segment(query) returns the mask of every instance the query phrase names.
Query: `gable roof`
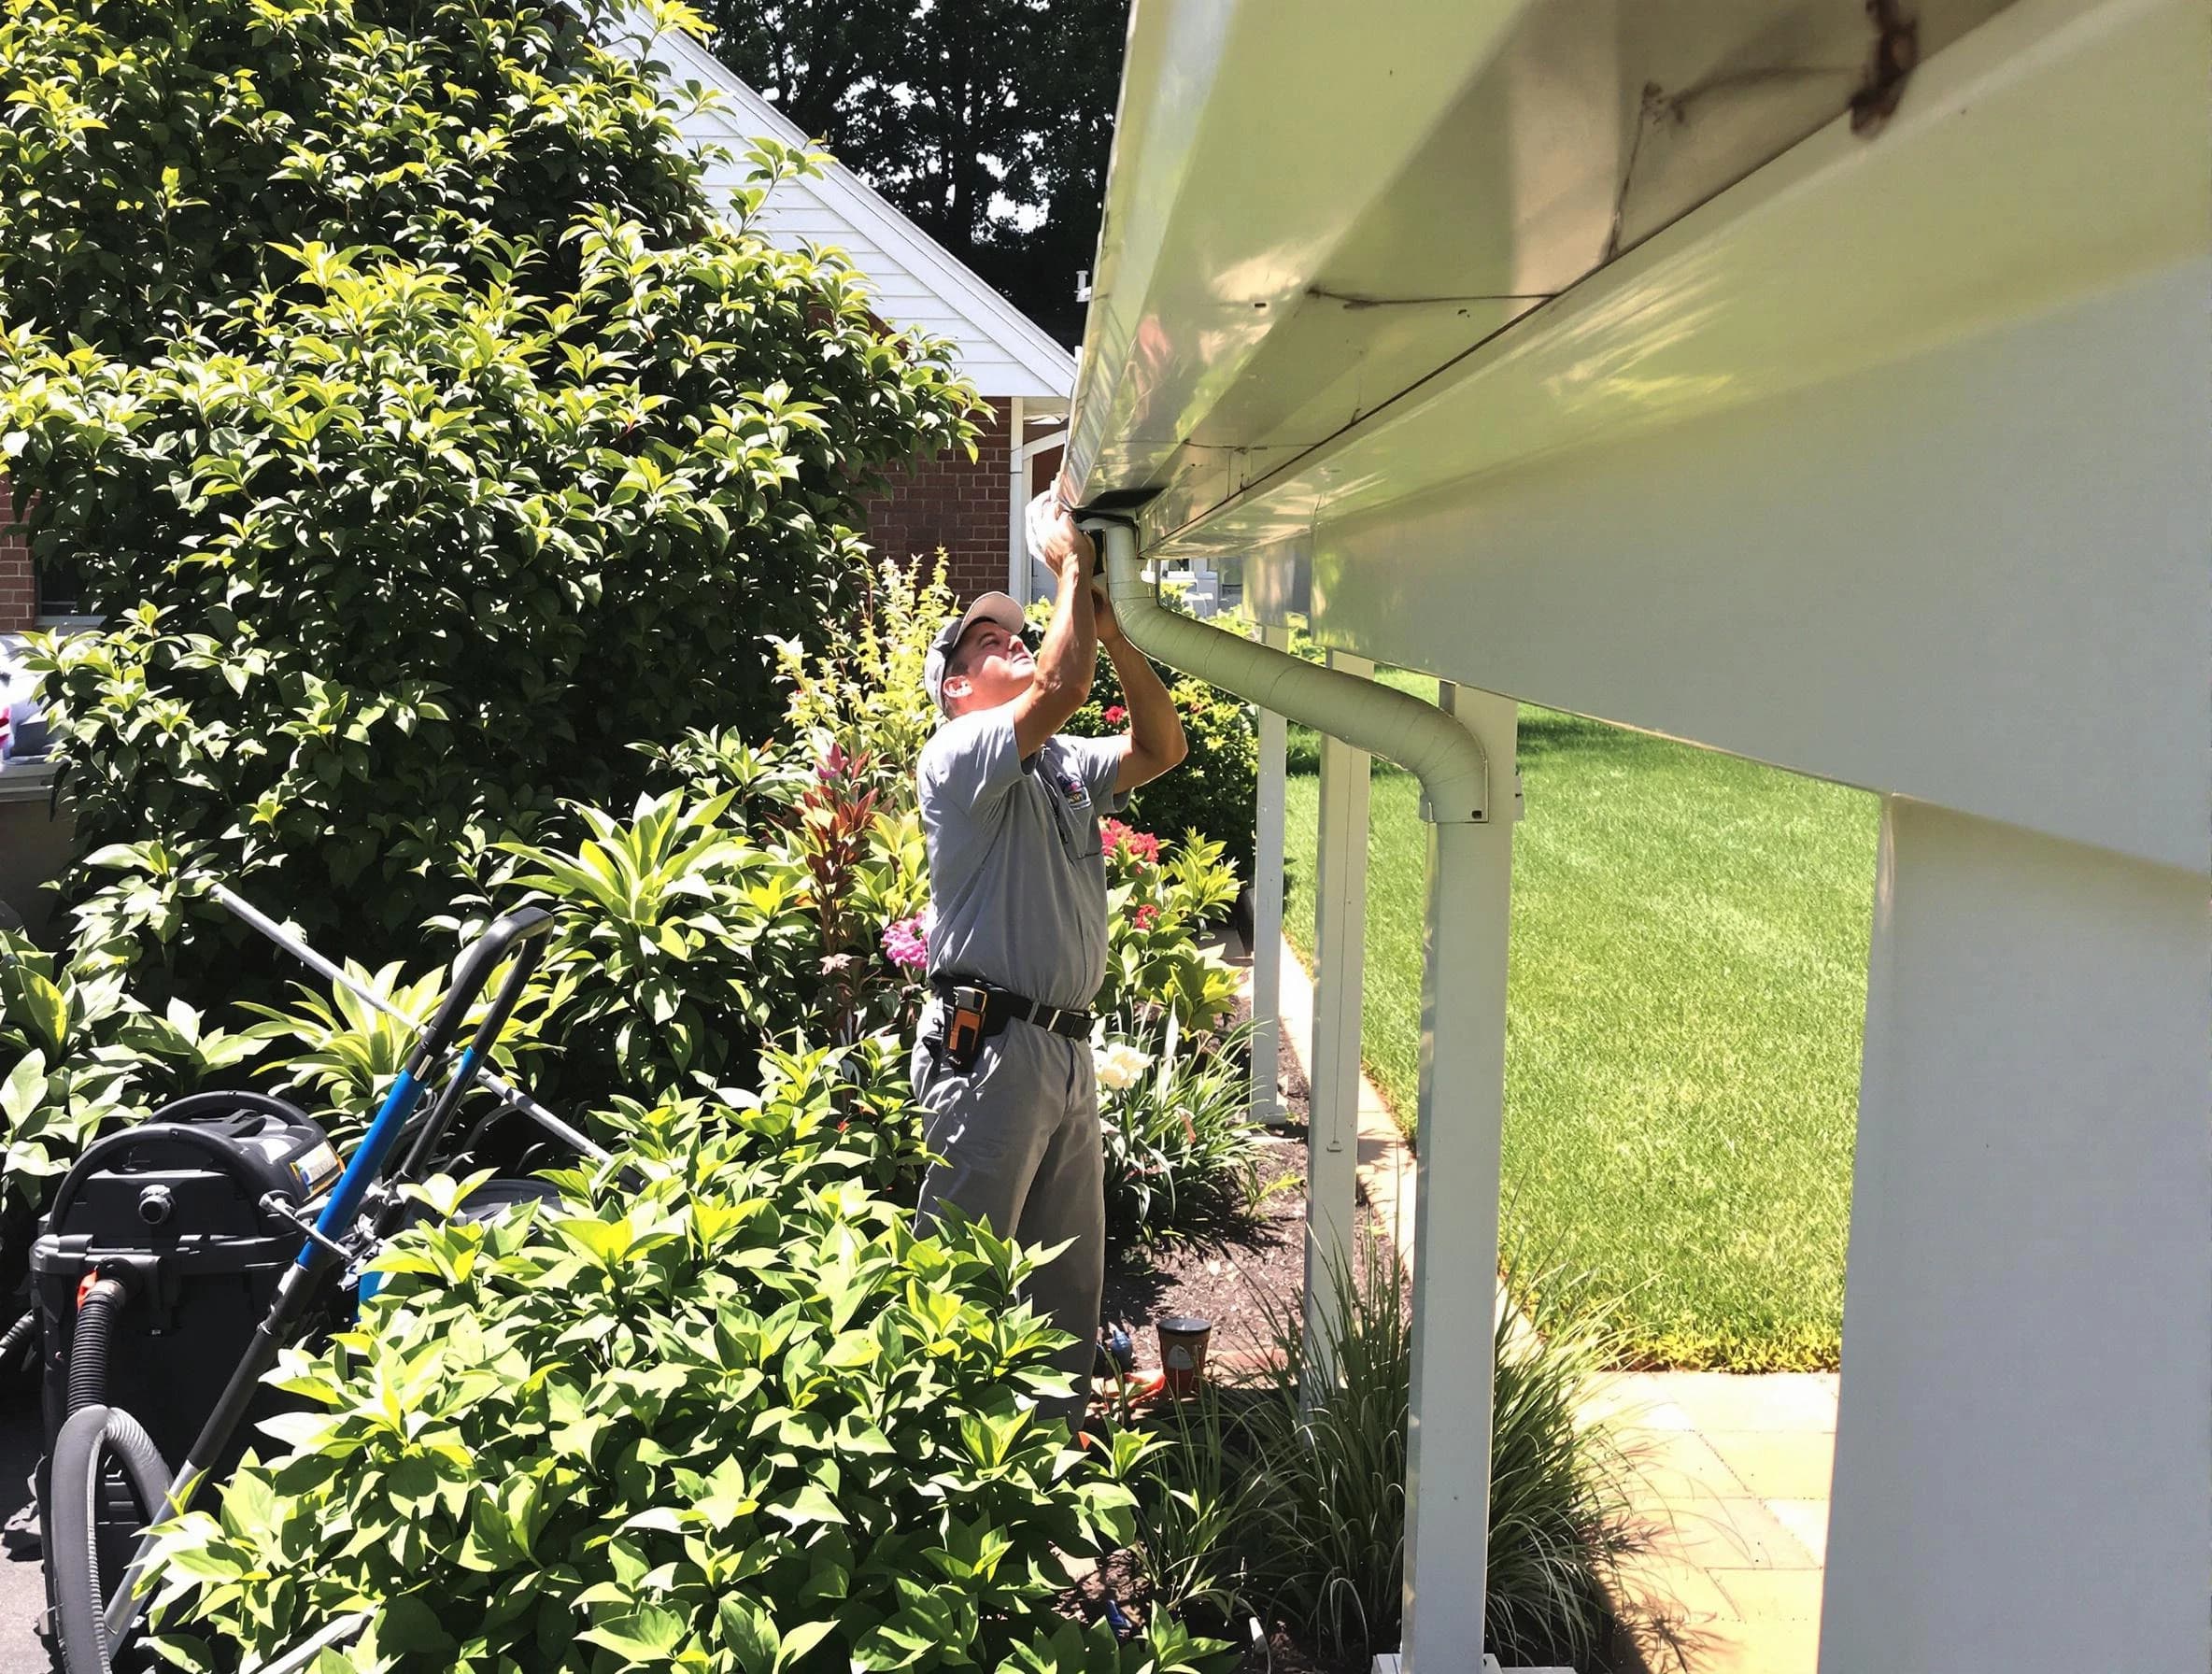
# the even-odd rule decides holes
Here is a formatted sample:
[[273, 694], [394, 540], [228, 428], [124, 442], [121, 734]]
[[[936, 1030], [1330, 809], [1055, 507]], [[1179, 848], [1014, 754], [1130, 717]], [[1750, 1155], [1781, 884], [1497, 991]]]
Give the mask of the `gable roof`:
[[[803, 244], [839, 248], [865, 276], [875, 310], [885, 320], [953, 340], [955, 363], [983, 396], [1067, 400], [1076, 376], [1074, 356], [843, 165], [831, 162], [821, 176], [781, 183], [759, 218], [760, 230], [780, 248], [794, 248]], [[685, 114], [678, 124], [693, 141], [724, 145], [742, 157], [748, 141], [761, 135], [803, 148], [810, 138], [688, 35], [670, 31], [650, 41], [649, 56], [665, 66], [674, 84], [697, 81], [720, 95], [716, 107]], [[727, 191], [742, 183], [743, 161], [711, 167], [706, 179], [711, 191]]]

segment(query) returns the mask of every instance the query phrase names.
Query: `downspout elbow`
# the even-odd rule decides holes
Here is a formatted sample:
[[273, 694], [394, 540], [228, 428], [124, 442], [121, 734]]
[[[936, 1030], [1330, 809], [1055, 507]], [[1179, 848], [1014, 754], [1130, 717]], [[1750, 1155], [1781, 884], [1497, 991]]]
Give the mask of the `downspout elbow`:
[[1103, 545], [1109, 597], [1123, 632], [1145, 655], [1403, 767], [1420, 779], [1429, 819], [1441, 824], [1478, 823], [1489, 816], [1488, 761], [1480, 742], [1453, 716], [1437, 706], [1362, 677], [1316, 664], [1160, 606], [1143, 577], [1133, 530], [1124, 523], [1093, 526]]

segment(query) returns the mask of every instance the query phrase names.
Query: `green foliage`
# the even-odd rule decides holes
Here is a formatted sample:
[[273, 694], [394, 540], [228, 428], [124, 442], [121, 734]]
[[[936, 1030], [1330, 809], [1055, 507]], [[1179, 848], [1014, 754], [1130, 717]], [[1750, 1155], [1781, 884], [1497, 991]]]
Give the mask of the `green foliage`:
[[1190, 1031], [1207, 1032], [1235, 1006], [1239, 988], [1238, 975], [1217, 953], [1198, 946], [1198, 932], [1237, 894], [1236, 875], [1223, 864], [1222, 845], [1191, 831], [1176, 845], [1111, 820], [1103, 823], [1102, 837], [1108, 847], [1108, 951], [1105, 975], [1093, 1007], [1099, 1013], [1119, 1015], [1125, 1033], [1151, 1014], [1165, 1014]]
[[871, 783], [887, 808], [913, 809], [915, 803], [915, 768], [922, 749], [943, 717], [929, 699], [923, 677], [929, 645], [958, 611], [946, 579], [943, 550], [929, 568], [886, 559], [868, 574], [866, 589], [852, 609], [830, 625], [819, 646], [784, 645], [780, 671], [789, 688], [786, 723], [824, 755], [833, 748], [874, 765]]
[[[1255, 1391], [1214, 1390], [1136, 1420], [1113, 1440], [1116, 1466], [1134, 1492], [1149, 1575], [1211, 1623], [1254, 1608], [1284, 1619], [1300, 1641], [1333, 1661], [1361, 1658], [1397, 1643], [1401, 1623], [1406, 1447], [1411, 1351], [1407, 1273], [1380, 1241], [1362, 1263], [1335, 1262], [1335, 1300], [1317, 1344], [1305, 1337], [1296, 1314], [1277, 1318], [1273, 1381]], [[1579, 1423], [1577, 1411], [1614, 1347], [1603, 1319], [1546, 1309], [1538, 1324], [1508, 1310], [1496, 1317], [1484, 1648], [1508, 1665], [1587, 1667], [1611, 1635], [1609, 1595], [1622, 1561], [1649, 1543], [1630, 1504], [1628, 1462], [1602, 1426]]]
[[[914, 1238], [907, 1215], [859, 1184], [837, 1127], [773, 1116], [775, 1096], [757, 1106], [690, 1101], [610, 1112], [643, 1186], [617, 1167], [558, 1176], [561, 1203], [492, 1223], [441, 1222], [401, 1236], [380, 1260], [387, 1284], [362, 1322], [319, 1354], [290, 1353], [278, 1379], [310, 1409], [269, 1425], [283, 1451], [240, 1470], [215, 1509], [173, 1521], [161, 1539], [162, 1647], [180, 1666], [207, 1667], [211, 1637], [264, 1658], [341, 1614], [370, 1607], [377, 1617], [353, 1665], [394, 1671], [689, 1667], [707, 1673], [996, 1667], [1025, 1645], [1029, 1667], [1073, 1667], [1054, 1648], [1053, 1597], [1066, 1583], [1057, 1556], [1128, 1537], [1127, 1494], [1074, 1463], [1063, 1426], [1040, 1422], [1029, 1397], [1065, 1386], [1048, 1360], [1060, 1337], [1013, 1298], [1029, 1259], [980, 1228]], [[771, 1071], [815, 1083], [788, 1101], [806, 1108], [840, 1097], [831, 1059], [818, 1057]], [[1094, 1665], [1118, 1674], [1164, 1665], [1135, 1646]], [[434, 1206], [460, 1195], [448, 1182], [421, 1195]]]
[[1257, 1197], [1258, 1132], [1249, 1119], [1249, 1029], [1226, 1037], [1187, 1038], [1172, 1016], [1158, 1024], [1140, 1023], [1129, 1036], [1109, 1037], [1098, 1052], [1105, 1170], [1107, 1240], [1115, 1251], [1137, 1249], [1203, 1231], [1222, 1231], [1251, 1213]]
[[653, 771], [634, 749], [710, 723], [764, 736], [777, 714], [776, 641], [811, 642], [848, 597], [858, 502], [882, 466], [969, 438], [969, 397], [930, 346], [885, 333], [842, 257], [777, 251], [751, 225], [771, 189], [812, 162], [770, 142], [721, 220], [646, 74], [589, 37], [613, 10], [460, 0], [433, 8], [305, 0], [244, 8], [182, 0], [162, 7], [18, 8], [0, 85], [13, 95], [0, 168], [7, 332], [0, 344], [0, 433], [37, 559], [72, 566], [109, 629], [42, 650], [68, 794], [86, 844], [161, 837], [234, 880], [281, 874], [304, 928], [373, 964], [409, 953], [401, 937], [446, 906], [500, 838], [543, 841], [560, 798], [625, 805]]
[[603, 1067], [608, 1085], [589, 1088], [603, 1094], [624, 1086], [650, 1094], [674, 1090], [696, 1074], [717, 1077], [748, 1041], [757, 1046], [777, 1021], [778, 1004], [788, 1007], [810, 942], [801, 868], [756, 845], [721, 820], [733, 793], [695, 804], [673, 791], [638, 803], [627, 823], [590, 806], [575, 810], [590, 834], [574, 852], [520, 844], [501, 844], [522, 863], [508, 882], [523, 901], [550, 905], [558, 920], [543, 969], [564, 990], [559, 1015], [567, 1050]]
[[1111, 1434], [1111, 1468], [1115, 1479], [1129, 1486], [1135, 1502], [1137, 1542], [1135, 1550], [1157, 1615], [1198, 1624], [1207, 1631], [1228, 1634], [1254, 1607], [1248, 1564], [1239, 1543], [1249, 1536], [1271, 1489], [1268, 1471], [1255, 1468], [1238, 1449], [1238, 1419], [1227, 1413], [1221, 1385], [1208, 1382], [1190, 1399], [1170, 1402], [1140, 1422], [1126, 1410]]
[[697, 166], [675, 150], [671, 121], [649, 83], [590, 44], [616, 9], [602, 0], [571, 7], [453, 4], [435, 19], [389, 0], [261, 0], [238, 6], [187, 0], [90, 7], [22, 0], [0, 22], [0, 69], [8, 112], [0, 135], [0, 283], [9, 320], [133, 357], [189, 330], [212, 300], [281, 286], [291, 276], [276, 250], [282, 244], [382, 245], [480, 278], [506, 246], [599, 205], [655, 225], [694, 225], [703, 208]]
[[[1251, 706], [1194, 676], [1174, 679], [1169, 687], [1190, 752], [1182, 764], [1134, 792], [1127, 814], [1130, 822], [1162, 832], [1196, 830], [1215, 843], [1235, 872], [1246, 880], [1252, 876], [1257, 793], [1257, 730]], [[1108, 712], [1122, 709], [1127, 702], [1110, 660], [1101, 658], [1088, 701], [1066, 727], [1069, 733], [1105, 737], [1127, 730], [1124, 719], [1108, 720]], [[1033, 617], [1049, 615], [1049, 605], [1031, 609]]]
[[[1272, 1487], [1247, 1531], [1255, 1588], [1302, 1640], [1333, 1658], [1387, 1650], [1397, 1642], [1402, 1606], [1406, 1448], [1411, 1368], [1411, 1323], [1406, 1274], [1388, 1245], [1377, 1240], [1361, 1264], [1333, 1255], [1334, 1303], [1321, 1320], [1319, 1341], [1307, 1337], [1295, 1312], [1278, 1319], [1275, 1387], [1245, 1415], [1244, 1448], [1271, 1466]], [[1505, 1646], [1485, 1645], [1504, 1658]]]

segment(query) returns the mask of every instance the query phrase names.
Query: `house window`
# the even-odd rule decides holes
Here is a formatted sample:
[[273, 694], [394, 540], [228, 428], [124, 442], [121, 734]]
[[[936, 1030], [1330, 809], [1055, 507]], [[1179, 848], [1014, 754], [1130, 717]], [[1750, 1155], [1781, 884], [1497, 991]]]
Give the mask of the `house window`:
[[41, 618], [74, 617], [82, 614], [80, 576], [77, 565], [48, 560], [35, 563], [34, 567], [37, 616]]

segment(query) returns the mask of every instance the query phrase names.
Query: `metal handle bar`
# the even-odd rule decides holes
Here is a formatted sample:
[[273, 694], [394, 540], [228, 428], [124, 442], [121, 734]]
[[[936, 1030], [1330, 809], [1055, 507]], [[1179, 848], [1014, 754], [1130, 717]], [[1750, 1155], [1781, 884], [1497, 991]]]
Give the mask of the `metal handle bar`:
[[[314, 949], [300, 937], [262, 912], [224, 884], [213, 882], [209, 892], [234, 915], [313, 971], [383, 1014], [418, 1031], [424, 1028], [421, 1019], [415, 1018]], [[560, 1140], [598, 1161], [611, 1161], [611, 1153], [479, 1061], [470, 1071], [475, 1082]]]

